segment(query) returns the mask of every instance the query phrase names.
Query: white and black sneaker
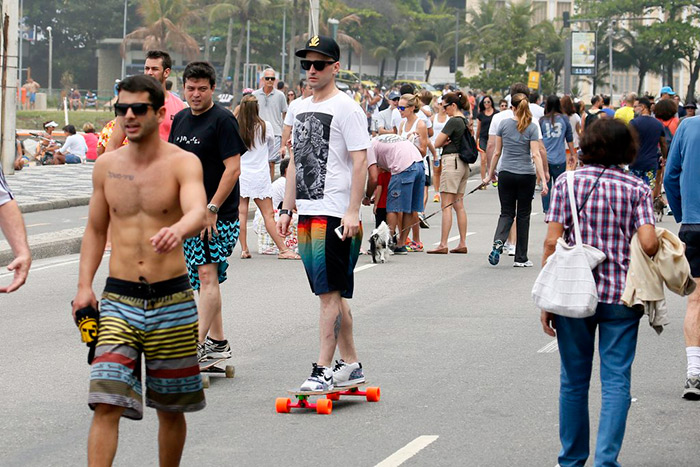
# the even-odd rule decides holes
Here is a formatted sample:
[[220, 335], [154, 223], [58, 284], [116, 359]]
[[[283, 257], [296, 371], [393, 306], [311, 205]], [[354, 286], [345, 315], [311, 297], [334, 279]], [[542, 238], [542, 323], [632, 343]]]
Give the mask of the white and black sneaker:
[[334, 385], [337, 387], [341, 387], [348, 386], [365, 382], [365, 378], [361, 363], [357, 362], [356, 363], [348, 364], [342, 360], [336, 360], [336, 364], [333, 369], [333, 375]]
[[205, 345], [201, 343], [197, 343], [197, 354], [198, 362], [205, 362], [207, 359]]
[[204, 344], [207, 359], [226, 359], [231, 358], [231, 349], [228, 341], [226, 340], [219, 343], [215, 342], [209, 337], [207, 337]]
[[334, 386], [333, 375], [333, 370], [329, 367], [320, 366], [313, 362], [313, 368], [310, 377], [300, 386], [300, 391], [304, 392], [306, 391], [310, 392], [314, 391], [327, 391], [332, 390]]

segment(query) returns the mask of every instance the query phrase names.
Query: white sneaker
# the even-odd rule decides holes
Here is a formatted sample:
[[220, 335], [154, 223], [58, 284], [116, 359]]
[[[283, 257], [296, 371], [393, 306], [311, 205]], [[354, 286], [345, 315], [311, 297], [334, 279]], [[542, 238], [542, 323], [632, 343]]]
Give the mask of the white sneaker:
[[508, 256], [515, 256], [515, 254], [516, 246], [507, 242], [506, 243], [504, 246]]
[[313, 363], [313, 368], [310, 377], [300, 386], [300, 391], [327, 391], [332, 390], [334, 386], [333, 381], [333, 370], [329, 367], [319, 366], [315, 363]]
[[514, 267], [523, 267], [521, 268], [533, 267], [533, 265], [532, 261], [529, 260], [523, 263], [521, 262], [514, 262]]
[[336, 360], [336, 364], [333, 370], [333, 382], [336, 387], [341, 387], [348, 386], [364, 382], [365, 378], [363, 372], [361, 363], [357, 362], [356, 363], [348, 364], [342, 360]]

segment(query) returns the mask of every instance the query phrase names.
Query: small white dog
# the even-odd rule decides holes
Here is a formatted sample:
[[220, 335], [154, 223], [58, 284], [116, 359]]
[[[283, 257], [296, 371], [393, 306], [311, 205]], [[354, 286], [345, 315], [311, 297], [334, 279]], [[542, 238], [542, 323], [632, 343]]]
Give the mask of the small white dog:
[[373, 263], [385, 263], [386, 261], [385, 253], [389, 248], [391, 240], [391, 234], [388, 225], [383, 221], [377, 228], [373, 230], [369, 240], [370, 246], [370, 253], [372, 256]]

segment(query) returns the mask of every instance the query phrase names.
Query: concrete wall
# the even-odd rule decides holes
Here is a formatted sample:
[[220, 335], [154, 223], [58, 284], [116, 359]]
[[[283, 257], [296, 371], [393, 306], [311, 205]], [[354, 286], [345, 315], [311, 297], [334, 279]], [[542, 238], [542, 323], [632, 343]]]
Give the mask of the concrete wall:
[[101, 44], [95, 53], [98, 61], [98, 89], [103, 93], [108, 90], [112, 90], [116, 79], [121, 77], [121, 58], [118, 44]]

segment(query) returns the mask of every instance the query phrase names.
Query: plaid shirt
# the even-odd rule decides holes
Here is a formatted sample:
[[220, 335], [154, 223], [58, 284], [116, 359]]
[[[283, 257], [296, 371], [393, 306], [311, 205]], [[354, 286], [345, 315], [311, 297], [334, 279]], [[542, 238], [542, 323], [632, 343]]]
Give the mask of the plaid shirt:
[[[607, 259], [593, 271], [600, 303], [620, 304], [626, 281], [626, 275], [629, 268], [631, 238], [641, 225], [648, 224], [654, 225], [654, 216], [651, 190], [638, 178], [627, 173], [618, 167], [608, 167], [591, 193], [595, 180], [604, 168], [599, 165], [590, 165], [576, 171], [574, 188], [577, 206], [581, 206], [586, 195], [590, 192], [590, 196], [579, 216], [579, 221], [583, 243], [597, 248], [606, 254]], [[556, 222], [562, 224], [565, 230], [564, 237], [571, 246], [575, 243], [572, 214], [569, 203], [566, 176], [561, 175], [552, 189], [550, 209], [546, 217], [546, 222]]]

